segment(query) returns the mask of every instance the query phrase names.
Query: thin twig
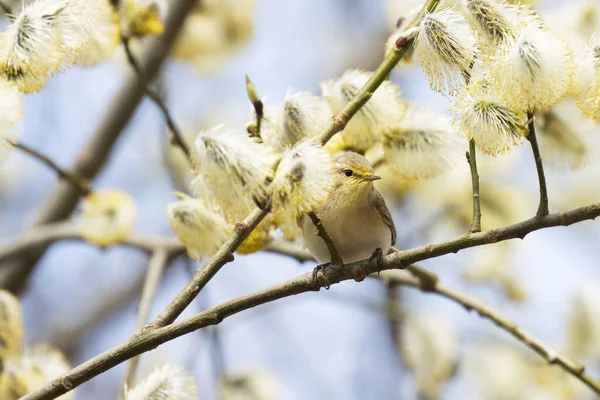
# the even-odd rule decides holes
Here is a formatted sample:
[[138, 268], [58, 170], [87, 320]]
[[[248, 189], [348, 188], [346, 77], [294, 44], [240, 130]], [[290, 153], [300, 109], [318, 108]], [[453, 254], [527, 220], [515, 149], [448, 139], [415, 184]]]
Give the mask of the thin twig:
[[262, 121], [264, 114], [264, 107], [263, 103], [260, 98], [253, 83], [250, 79], [248, 75], [246, 75], [246, 84], [247, 94], [250, 101], [255, 111], [256, 123], [256, 127], [250, 132], [254, 136], [260, 138], [261, 127]]
[[323, 240], [327, 247], [331, 257], [331, 265], [337, 267], [343, 266], [343, 261], [331, 237], [327, 232], [320, 219], [314, 212], [308, 212], [307, 214], [311, 220], [316, 229], [316, 234]]
[[[169, 259], [169, 252], [166, 248], [160, 247], [155, 249], [149, 262], [138, 308], [137, 326], [137, 330], [141, 330], [147, 323], [153, 301], [163, 273]], [[127, 370], [125, 381], [125, 387], [131, 388], [135, 385], [137, 369], [140, 361], [140, 356], [136, 356], [130, 360]]]
[[60, 179], [63, 179], [68, 182], [83, 195], [89, 195], [92, 191], [89, 180], [75, 171], [70, 171], [62, 168], [55, 163], [51, 158], [24, 144], [14, 140], [6, 139], [11, 145], [28, 155], [31, 156], [44, 164], [55, 172], [56, 172]]
[[[556, 364], [564, 370], [578, 379], [592, 390], [598, 395], [600, 395], [600, 382], [585, 373], [585, 369], [583, 365], [577, 363], [562, 355], [522, 328], [505, 316], [482, 301], [468, 294], [464, 293], [445, 285], [438, 281], [434, 287], [424, 285], [422, 281], [417, 277], [414, 279], [398, 273], [400, 271], [387, 271], [381, 273], [380, 278], [386, 282], [416, 288], [428, 293], [434, 293], [453, 301], [461, 305], [468, 311], [474, 310], [483, 318], [490, 320], [497, 326], [509, 333], [519, 341], [531, 349], [551, 365]], [[413, 270], [423, 270], [420, 268], [413, 265]]]
[[[80, 152], [74, 166], [70, 169], [91, 180], [100, 172], [108, 159], [114, 146], [139, 104], [144, 95], [137, 76], [130, 76], [125, 82], [123, 86], [116, 95], [111, 105], [107, 108], [104, 120]], [[167, 56], [179, 32], [183, 26], [183, 21], [199, 0], [170, 0], [169, 5], [169, 11], [165, 24], [165, 30], [162, 35], [150, 39], [149, 44], [139, 61], [142, 68], [147, 76], [151, 78], [155, 76], [164, 60]], [[33, 225], [37, 226], [51, 223], [68, 218], [78, 204], [81, 193], [65, 182], [58, 186], [56, 190], [50, 194], [37, 211]], [[0, 287], [17, 290], [23, 286], [38, 261], [48, 247], [44, 246], [33, 249], [26, 255], [17, 259], [8, 266], [0, 270]]]
[[534, 120], [534, 115], [532, 112], [528, 112], [527, 116], [529, 121], [527, 138], [530, 143], [534, 157], [538, 176], [540, 197], [538, 209], [536, 215], [539, 216], [544, 216], [549, 214], [549, 204], [546, 182], [542, 159], [537, 141]]
[[286, 240], [276, 239], [269, 243], [263, 250], [269, 252], [284, 255], [293, 258], [302, 263], [308, 261], [314, 261], [314, 259], [309, 252]]
[[[375, 265], [367, 260], [347, 264], [342, 268], [332, 268], [320, 269], [317, 274], [317, 279], [313, 279], [313, 273], [309, 272], [292, 279], [220, 304], [183, 321], [153, 329], [146, 329], [135, 334], [125, 342], [87, 361], [52, 381], [42, 388], [25, 396], [20, 400], [50, 400], [70, 391], [84, 382], [117, 365], [139, 354], [151, 350], [164, 343], [199, 329], [221, 323], [227, 317], [269, 302], [299, 294], [317, 290], [347, 280], [363, 280], [365, 276], [376, 272], [393, 269], [408, 268], [411, 273], [419, 275], [418, 287], [427, 290], [440, 287], [436, 276], [428, 271], [418, 269], [411, 265], [416, 262], [458, 252], [463, 249], [515, 238], [524, 238], [528, 233], [545, 228], [557, 226], [566, 226], [587, 220], [592, 220], [600, 216], [600, 203], [562, 213], [550, 214], [544, 217], [536, 217], [498, 229], [466, 235], [444, 242], [397, 252], [386, 256], [381, 265]], [[597, 392], [597, 385], [594, 380], [580, 370], [579, 377]], [[191, 288], [191, 298], [199, 289]], [[561, 365], [572, 365], [558, 360], [554, 358]]]
[[190, 151], [183, 138], [183, 134], [175, 122], [168, 108], [160, 95], [150, 87], [150, 80], [144, 73], [132, 52], [129, 44], [129, 40], [126, 36], [122, 35], [121, 40], [128, 60], [139, 79], [145, 92], [152, 101], [159, 107], [172, 134], [171, 141], [172, 144], [179, 147], [184, 153], [189, 160], [190, 158]]
[[480, 202], [479, 179], [476, 160], [476, 149], [474, 140], [469, 140], [469, 151], [465, 154], [470, 167], [472, 183], [472, 205], [473, 203], [472, 221], [469, 228], [469, 232], [473, 233], [481, 231], [481, 211]]

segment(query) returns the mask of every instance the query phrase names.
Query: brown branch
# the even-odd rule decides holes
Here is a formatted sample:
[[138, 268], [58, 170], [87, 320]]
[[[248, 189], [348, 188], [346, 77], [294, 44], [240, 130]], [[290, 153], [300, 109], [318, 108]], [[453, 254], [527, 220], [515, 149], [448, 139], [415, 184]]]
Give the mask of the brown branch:
[[292, 243], [285, 240], [274, 240], [268, 244], [263, 250], [267, 252], [284, 255], [293, 258], [302, 263], [308, 261], [314, 261], [314, 259], [308, 251], [297, 246]]
[[[523, 238], [529, 233], [541, 229], [558, 226], [566, 226], [587, 220], [593, 220], [600, 215], [600, 203], [561, 213], [552, 214], [542, 217], [536, 217], [499, 229], [466, 235], [444, 242], [397, 252], [384, 257], [382, 265], [375, 265], [366, 260], [346, 265], [342, 268], [319, 269], [314, 280], [312, 271], [292, 279], [226, 302], [177, 323], [152, 329], [146, 329], [134, 335], [124, 343], [109, 350], [89, 360], [54, 380], [39, 390], [25, 396], [20, 400], [47, 400], [55, 398], [75, 388], [84, 382], [117, 365], [139, 354], [151, 350], [164, 343], [186, 334], [205, 327], [218, 324], [225, 318], [251, 308], [283, 298], [312, 291], [344, 281], [353, 279], [362, 280], [365, 276], [379, 271], [402, 268], [408, 268], [410, 272], [419, 276], [418, 287], [429, 291], [439, 289], [440, 285], [433, 273], [410, 265], [415, 262], [437, 257], [471, 247], [517, 238]], [[581, 369], [578, 377], [589, 384], [592, 380]], [[571, 364], [553, 357], [554, 362], [571, 367]], [[542, 352], [545, 347], [541, 347], [538, 351]]]
[[196, 270], [193, 277], [179, 294], [144, 330], [150, 330], [162, 327], [173, 322], [194, 299], [197, 295], [214, 275], [218, 272], [223, 265], [234, 260], [233, 253], [237, 248], [248, 236], [269, 212], [257, 208], [248, 216], [244, 222], [236, 224], [234, 232], [221, 247], [208, 263], [203, 268]]
[[316, 229], [316, 233], [323, 241], [326, 245], [331, 257], [331, 265], [335, 267], [340, 267], [344, 264], [342, 259], [331, 237], [327, 232], [320, 219], [314, 212], [308, 212], [307, 214], [311, 220], [313, 224]]
[[[154, 251], [148, 265], [146, 276], [138, 308], [137, 330], [141, 330], [148, 321], [148, 317], [150, 313], [152, 304], [164, 270], [168, 262], [169, 256], [169, 251], [165, 248], [160, 247]], [[135, 385], [137, 369], [140, 359], [139, 355], [130, 360], [127, 371], [125, 381], [125, 386], [130, 388]]]
[[16, 141], [8, 139], [7, 141], [13, 146], [28, 155], [36, 159], [44, 164], [52, 170], [57, 173], [60, 179], [63, 179], [68, 182], [83, 195], [89, 195], [92, 191], [89, 180], [76, 172], [63, 169], [59, 166], [49, 157], [28, 146]]
[[537, 141], [534, 120], [534, 115], [532, 112], [528, 112], [527, 116], [529, 121], [528, 126], [528, 133], [527, 138], [531, 145], [531, 146], [535, 161], [539, 184], [540, 199], [538, 209], [536, 215], [539, 216], [546, 216], [549, 212], [549, 202], [546, 182], [542, 159]]
[[6, 16], [10, 16], [9, 17], [13, 15], [11, 7], [3, 1], [0, 1], [0, 7]]
[[159, 107], [171, 132], [171, 144], [180, 148], [186, 156], [188, 160], [191, 159], [190, 151], [183, 138], [182, 132], [176, 124], [169, 110], [161, 96], [156, 91], [151, 88], [151, 81], [145, 74], [131, 50], [128, 37], [121, 35], [121, 42], [123, 46], [129, 63], [132, 67], [139, 79], [147, 96]]
[[470, 167], [472, 183], [472, 200], [473, 204], [472, 221], [469, 228], [469, 232], [473, 233], [481, 231], [481, 212], [480, 201], [479, 180], [479, 176], [477, 168], [475, 142], [472, 140], [469, 141], [469, 151], [465, 154]]
[[[99, 173], [109, 156], [114, 145], [142, 99], [144, 92], [137, 77], [132, 74], [121, 89], [108, 109], [104, 121], [81, 152], [79, 156], [71, 170], [91, 180]], [[164, 60], [168, 56], [170, 49], [183, 25], [184, 19], [196, 4], [198, 0], [173, 0], [170, 4], [168, 17], [166, 21], [164, 34], [151, 40], [149, 45], [140, 60], [140, 66], [146, 75], [151, 78], [155, 76]], [[65, 219], [70, 215], [75, 208], [81, 194], [69, 184], [63, 183], [48, 197], [38, 212], [34, 225], [41, 225]], [[16, 290], [23, 285], [37, 262], [46, 250], [46, 245], [32, 250], [25, 254], [19, 254], [20, 258], [5, 268], [0, 269], [0, 288], [8, 288]]]
[[[492, 321], [495, 325], [509, 333], [519, 341], [534, 351], [550, 365], [557, 365], [586, 385], [598, 395], [600, 395], [600, 383], [586, 373], [583, 365], [577, 363], [562, 355], [542, 342], [542, 341], [520, 327], [514, 322], [482, 301], [470, 295], [447, 286], [438, 281], [434, 288], [424, 284], [418, 277], [414, 279], [398, 273], [400, 271], [387, 271], [381, 273], [380, 278], [389, 284], [393, 283], [398, 285], [407, 286], [419, 289], [427, 293], [434, 293], [460, 304], [468, 311], [474, 310], [483, 318]], [[425, 273], [431, 273], [413, 265], [412, 269]]]

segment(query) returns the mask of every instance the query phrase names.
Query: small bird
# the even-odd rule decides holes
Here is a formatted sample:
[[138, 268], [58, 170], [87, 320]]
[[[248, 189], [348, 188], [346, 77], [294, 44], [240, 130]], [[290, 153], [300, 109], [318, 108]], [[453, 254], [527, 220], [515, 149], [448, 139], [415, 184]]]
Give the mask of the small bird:
[[[339, 254], [345, 264], [367, 259], [371, 260], [375, 257], [379, 263], [383, 255], [396, 243], [396, 230], [389, 210], [382, 195], [374, 188], [373, 181], [382, 179], [374, 174], [373, 167], [366, 158], [355, 152], [345, 152], [336, 158], [333, 166], [334, 182], [333, 189], [328, 198], [315, 212], [334, 243]], [[331, 262], [331, 255], [324, 241], [317, 235], [315, 227], [309, 215], [304, 215], [299, 222], [307, 248], [316, 260], [322, 265]]]

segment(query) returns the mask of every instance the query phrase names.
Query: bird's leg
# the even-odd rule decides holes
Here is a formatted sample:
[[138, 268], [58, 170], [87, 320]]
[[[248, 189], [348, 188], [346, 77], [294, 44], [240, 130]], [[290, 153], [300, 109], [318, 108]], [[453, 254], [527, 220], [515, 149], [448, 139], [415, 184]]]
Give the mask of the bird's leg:
[[381, 270], [383, 265], [383, 252], [381, 248], [377, 248], [372, 254], [369, 258], [368, 262], [370, 267], [374, 267], [378, 274]]
[[[321, 271], [325, 272], [325, 268], [332, 266], [331, 265], [330, 261], [329, 263], [326, 263], [318, 265], [313, 269], [312, 277], [313, 281], [318, 283], [321, 284], [318, 279], [318, 273]], [[328, 285], [324, 287], [326, 288], [324, 289], [329, 290], [330, 286]]]

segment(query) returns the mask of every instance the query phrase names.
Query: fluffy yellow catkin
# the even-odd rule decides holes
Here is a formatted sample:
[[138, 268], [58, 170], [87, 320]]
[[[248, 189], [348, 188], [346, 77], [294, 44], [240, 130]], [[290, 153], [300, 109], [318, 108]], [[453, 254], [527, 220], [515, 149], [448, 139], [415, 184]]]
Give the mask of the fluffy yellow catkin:
[[495, 90], [491, 89], [485, 80], [477, 79], [470, 83], [466, 90], [457, 100], [452, 109], [455, 113], [452, 121], [457, 131], [476, 143], [477, 148], [487, 154], [494, 155], [506, 152], [512, 147], [522, 142], [522, 138], [526, 135], [525, 126], [525, 116], [520, 110], [516, 110], [507, 105]]
[[471, 66], [478, 54], [478, 48], [475, 38], [463, 16], [457, 12], [449, 9], [440, 9], [426, 15], [421, 21], [416, 39], [415, 52], [419, 55], [432, 89], [443, 94], [454, 95], [463, 89], [471, 73]]
[[13, 147], [9, 140], [14, 140], [17, 136], [14, 128], [15, 124], [19, 121], [22, 116], [22, 96], [20, 92], [6, 83], [0, 80], [0, 98], [2, 99], [0, 117], [0, 163], [2, 163], [6, 158], [9, 152]]
[[141, 381], [132, 389], [125, 388], [126, 393], [125, 400], [196, 400], [198, 395], [195, 379], [192, 375], [181, 367], [167, 364], [162, 367], [155, 370], [146, 378]]
[[185, 247], [190, 258], [194, 260], [200, 260], [212, 256], [219, 248], [233, 230], [233, 226], [226, 221], [215, 208], [209, 206], [200, 200], [191, 197], [181, 193], [178, 193], [179, 200], [168, 205], [167, 210], [168, 219], [173, 232]]
[[586, 116], [600, 122], [600, 33], [596, 33], [592, 37], [589, 44], [578, 57], [576, 63], [577, 67], [574, 82], [574, 90], [578, 100], [577, 105]]
[[547, 111], [553, 108], [564, 96], [569, 88], [571, 80], [573, 67], [572, 57], [565, 41], [547, 29], [541, 21], [533, 17], [528, 17], [527, 25], [521, 29], [516, 38], [500, 47], [490, 68], [490, 78], [494, 83], [494, 87], [510, 107], [527, 111]]
[[288, 239], [297, 238], [301, 233], [297, 223], [297, 218], [303, 213], [314, 210], [328, 197], [333, 185], [332, 162], [331, 157], [327, 151], [314, 140], [304, 140], [283, 154], [276, 172], [275, 178], [269, 188], [273, 199], [273, 216], [278, 225]]
[[255, 142], [245, 134], [220, 125], [210, 130], [199, 132], [192, 149], [192, 159], [197, 177], [192, 184], [195, 193], [208, 204], [215, 207], [219, 207], [227, 221], [234, 223], [245, 217], [253, 206], [253, 197], [261, 199], [265, 192], [265, 183], [271, 172], [270, 167], [275, 159], [268, 147]]
[[443, 113], [434, 111], [424, 106], [408, 105], [405, 114], [395, 126], [385, 131], [383, 143], [384, 161], [394, 174], [409, 179], [427, 179], [436, 177], [450, 170], [463, 153], [457, 136], [453, 131], [449, 119]]
[[61, 70], [77, 62], [91, 36], [92, 27], [98, 14], [98, 5], [95, 1], [73, 0], [37, 0], [26, 5], [13, 21], [0, 36], [0, 76], [23, 92], [28, 93], [37, 92], [45, 86], [47, 80]]
[[21, 306], [17, 298], [9, 292], [5, 290], [0, 290], [0, 361], [13, 356], [20, 354], [24, 335], [23, 327]]
[[280, 152], [294, 145], [303, 139], [318, 136], [327, 126], [330, 122], [332, 114], [326, 100], [309, 92], [296, 92], [289, 89], [282, 104], [278, 106], [272, 106], [265, 109], [264, 117], [261, 124], [261, 129], [260, 136], [264, 143], [272, 148], [275, 152]]
[[[380, 87], [375, 91], [369, 100], [348, 123], [342, 132], [338, 134], [348, 149], [362, 153], [383, 139], [383, 130], [393, 125], [404, 112], [405, 105], [401, 97], [401, 92], [398, 86], [388, 81], [384, 81]], [[320, 86], [323, 95], [327, 100], [331, 109], [335, 113], [339, 112], [352, 99], [371, 77], [372, 73], [360, 70], [348, 70], [339, 78], [322, 82]]]
[[120, 243], [128, 238], [132, 230], [136, 212], [134, 200], [125, 192], [121, 190], [108, 190], [104, 191], [91, 193], [83, 200], [81, 218], [81, 231], [85, 240], [100, 246], [108, 246]]

